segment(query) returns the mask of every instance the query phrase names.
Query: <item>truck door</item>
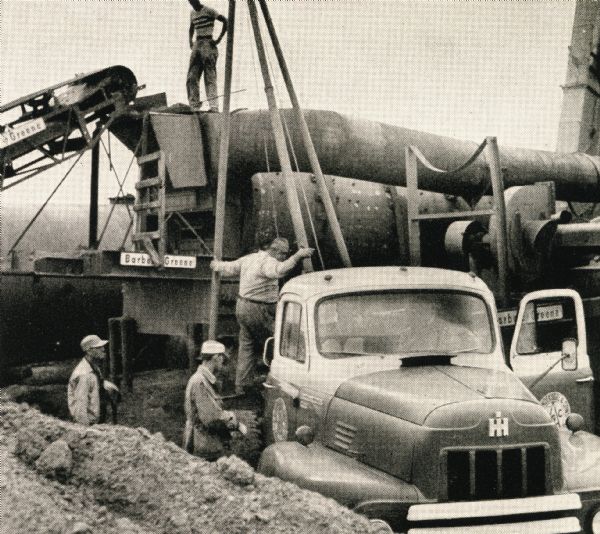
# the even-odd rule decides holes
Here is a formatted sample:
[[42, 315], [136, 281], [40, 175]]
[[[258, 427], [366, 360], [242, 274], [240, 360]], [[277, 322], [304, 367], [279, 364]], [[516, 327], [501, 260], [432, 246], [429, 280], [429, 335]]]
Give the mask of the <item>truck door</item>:
[[299, 426], [298, 419], [298, 414], [300, 406], [300, 391], [307, 380], [308, 364], [306, 333], [306, 322], [303, 305], [292, 297], [285, 296], [279, 306], [280, 319], [278, 316], [272, 361], [269, 375], [265, 384], [265, 427], [267, 443], [293, 439], [295, 430]]
[[593, 378], [588, 354], [584, 312], [582, 300], [576, 291], [565, 289], [554, 289], [533, 292], [526, 295], [520, 304], [510, 351], [510, 362], [514, 371], [546, 408], [559, 427], [564, 427], [569, 413], [579, 413], [584, 417], [586, 430], [594, 431]]

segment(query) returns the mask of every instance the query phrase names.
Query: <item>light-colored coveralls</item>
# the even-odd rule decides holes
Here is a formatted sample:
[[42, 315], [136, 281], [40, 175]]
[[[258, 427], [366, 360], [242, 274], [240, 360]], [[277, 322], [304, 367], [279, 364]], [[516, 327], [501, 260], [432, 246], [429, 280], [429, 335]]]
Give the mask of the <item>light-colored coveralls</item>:
[[236, 306], [236, 317], [240, 326], [238, 358], [237, 362], [235, 383], [236, 391], [240, 393], [243, 388], [252, 384], [256, 359], [255, 354], [262, 354], [262, 349], [267, 338], [273, 335], [274, 330], [275, 312], [279, 291], [278, 279], [289, 273], [299, 261], [293, 256], [282, 262], [273, 257], [266, 251], [260, 251], [242, 257], [234, 261], [214, 261], [214, 269], [225, 276], [239, 276], [239, 294]]
[[214, 460], [228, 452], [229, 444], [214, 433], [209, 431], [209, 425], [218, 421], [222, 421], [224, 430], [225, 423], [233, 418], [233, 413], [223, 409], [222, 402], [213, 387], [216, 381], [215, 376], [205, 367], [200, 365], [188, 382], [186, 388], [184, 406], [186, 417], [186, 423], [183, 440], [183, 448], [192, 453], [210, 460]]
[[103, 422], [106, 414], [106, 404], [101, 389], [99, 371], [94, 369], [87, 359], [83, 358], [75, 368], [70, 377], [67, 389], [68, 405], [69, 411], [74, 420], [80, 424], [91, 425], [96, 423]]

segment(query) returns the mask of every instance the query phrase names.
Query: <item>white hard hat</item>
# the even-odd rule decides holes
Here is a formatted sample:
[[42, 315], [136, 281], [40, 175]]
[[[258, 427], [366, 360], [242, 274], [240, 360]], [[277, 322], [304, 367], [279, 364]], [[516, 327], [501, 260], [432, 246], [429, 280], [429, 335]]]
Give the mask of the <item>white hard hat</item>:
[[213, 340], [209, 340], [204, 342], [203, 343], [200, 351], [201, 357], [204, 355], [211, 357], [217, 354], [222, 354], [226, 351], [225, 347], [222, 343]]
[[89, 335], [83, 338], [80, 343], [81, 349], [85, 352], [92, 348], [104, 347], [108, 342], [108, 340], [102, 340], [99, 336], [95, 335]]

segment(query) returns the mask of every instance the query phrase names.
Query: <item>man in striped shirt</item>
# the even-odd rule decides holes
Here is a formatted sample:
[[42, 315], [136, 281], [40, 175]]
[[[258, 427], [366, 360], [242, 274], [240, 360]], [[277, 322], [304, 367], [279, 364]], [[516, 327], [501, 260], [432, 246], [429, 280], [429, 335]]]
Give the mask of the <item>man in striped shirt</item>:
[[[189, 35], [189, 43], [192, 51], [188, 71], [186, 84], [189, 104], [193, 111], [199, 111], [201, 106], [199, 90], [199, 80], [204, 72], [204, 80], [210, 111], [219, 112], [217, 97], [218, 98], [216, 65], [218, 57], [218, 45], [227, 31], [228, 19], [215, 10], [202, 4], [197, 0], [188, 0], [192, 7]], [[222, 24], [221, 33], [217, 39], [213, 40], [214, 20], [219, 20]]]
[[255, 353], [261, 354], [266, 339], [272, 336], [274, 331], [275, 310], [279, 292], [278, 279], [284, 277], [303, 259], [311, 256], [314, 250], [310, 248], [301, 248], [289, 258], [289, 244], [287, 239], [278, 237], [274, 239], [267, 249], [252, 253], [230, 262], [213, 260], [210, 265], [213, 270], [225, 276], [239, 276], [239, 293], [236, 306], [236, 317], [240, 326], [238, 358], [235, 381], [236, 393], [240, 394], [253, 385], [254, 371], [256, 360]]

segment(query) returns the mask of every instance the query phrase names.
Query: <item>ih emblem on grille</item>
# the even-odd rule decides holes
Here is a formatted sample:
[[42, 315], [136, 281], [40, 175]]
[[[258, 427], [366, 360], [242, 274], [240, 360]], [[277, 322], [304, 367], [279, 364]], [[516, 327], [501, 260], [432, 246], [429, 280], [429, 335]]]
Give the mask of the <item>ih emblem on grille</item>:
[[509, 434], [508, 417], [502, 417], [501, 412], [496, 412], [495, 418], [489, 418], [489, 437], [497, 437], [508, 436]]

